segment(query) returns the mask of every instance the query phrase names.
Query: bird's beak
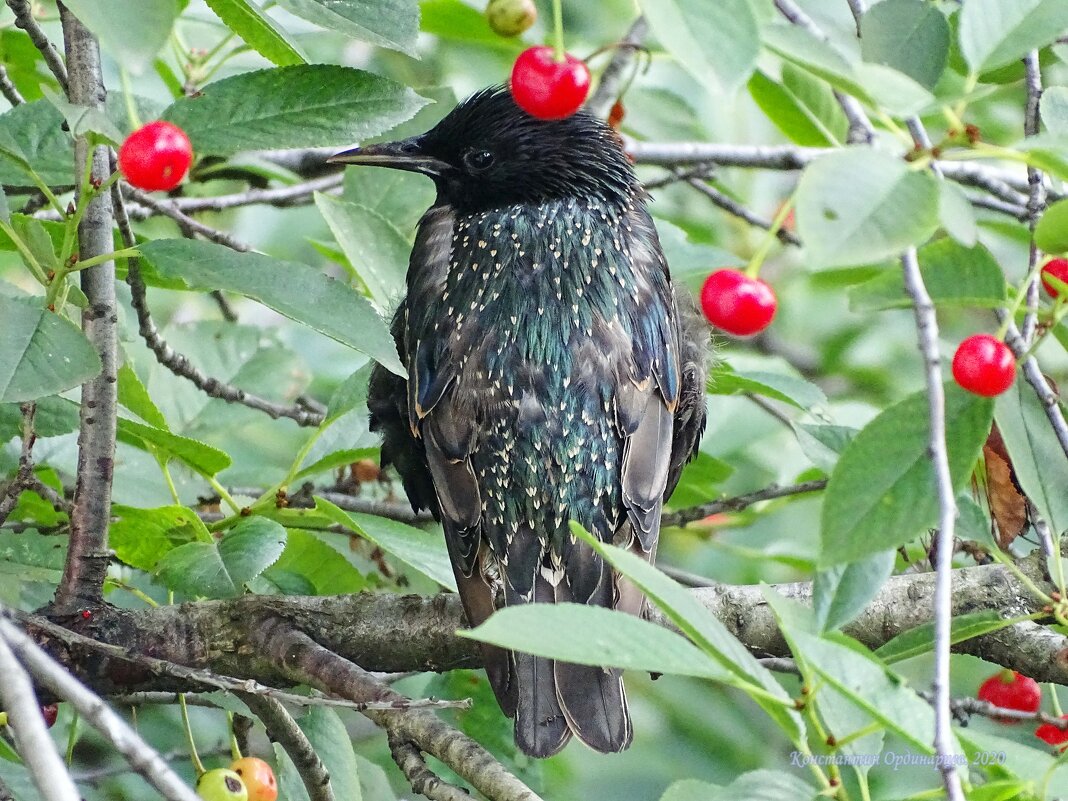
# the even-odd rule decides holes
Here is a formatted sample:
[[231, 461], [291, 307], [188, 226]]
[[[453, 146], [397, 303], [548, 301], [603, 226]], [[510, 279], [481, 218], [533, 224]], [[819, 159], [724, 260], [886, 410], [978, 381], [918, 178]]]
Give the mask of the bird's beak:
[[446, 162], [425, 154], [422, 150], [422, 137], [414, 137], [409, 139], [393, 142], [376, 144], [344, 151], [326, 159], [329, 163], [352, 164], [393, 168], [421, 173], [433, 177], [441, 176], [450, 167]]

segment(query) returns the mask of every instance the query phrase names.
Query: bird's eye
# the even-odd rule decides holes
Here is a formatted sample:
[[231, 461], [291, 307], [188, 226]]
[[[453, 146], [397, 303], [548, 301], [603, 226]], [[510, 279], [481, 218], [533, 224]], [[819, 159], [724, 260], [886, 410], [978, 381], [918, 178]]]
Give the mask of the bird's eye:
[[492, 166], [495, 160], [494, 154], [487, 150], [469, 150], [464, 155], [464, 164], [471, 170], [475, 172], [483, 171]]

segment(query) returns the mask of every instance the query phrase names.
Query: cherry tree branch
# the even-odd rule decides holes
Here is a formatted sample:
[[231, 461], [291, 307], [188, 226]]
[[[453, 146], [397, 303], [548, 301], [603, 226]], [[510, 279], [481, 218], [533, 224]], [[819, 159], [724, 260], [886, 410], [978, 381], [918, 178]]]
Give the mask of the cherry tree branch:
[[[1027, 220], [1031, 235], [1029, 247], [1028, 274], [1029, 278], [1026, 288], [1026, 311], [1021, 330], [1022, 339], [1030, 345], [1034, 338], [1037, 325], [1037, 314], [1040, 297], [1039, 277], [1036, 270], [1040, 254], [1034, 237], [1035, 229], [1045, 204], [1044, 178], [1041, 170], [1028, 166], [1027, 173], [1030, 190], [1027, 205]], [[1036, 136], [1040, 129], [1040, 101], [1042, 93], [1042, 78], [1037, 51], [1030, 51], [1024, 59], [1027, 97], [1024, 116], [1024, 130], [1026, 138]]]
[[[902, 256], [905, 290], [912, 300], [921, 355], [924, 363], [930, 432], [928, 446], [929, 457], [933, 463], [939, 507], [939, 522], [936, 538], [936, 584], [934, 596], [935, 662], [933, 683], [935, 718], [934, 746], [938, 757], [949, 757], [953, 752], [952, 716], [949, 701], [952, 576], [952, 561], [955, 535], [954, 530], [957, 511], [950, 473], [946, 440], [945, 398], [941, 374], [937, 322], [934, 305], [922, 279], [915, 248], [908, 248]], [[952, 760], [941, 758], [939, 764], [948, 798], [952, 801], [963, 801], [964, 797], [959, 775]]]
[[0, 524], [3, 524], [16, 505], [22, 491], [30, 487], [34, 478], [34, 464], [32, 458], [32, 449], [35, 443], [36, 436], [34, 426], [34, 420], [36, 409], [36, 404], [32, 402], [19, 404], [23, 422], [21, 441], [21, 449], [18, 468], [15, 476], [0, 497]]
[[26, 32], [31, 41], [41, 54], [45, 63], [51, 71], [64, 92], [68, 92], [68, 78], [66, 66], [55, 48], [33, 16], [31, 0], [5, 0], [15, 16], [15, 25]]
[[[159, 753], [143, 740], [132, 728], [95, 694], [89, 690], [4, 616], [0, 615], [0, 637], [39, 684], [71, 704], [83, 720], [97, 730], [129, 763], [141, 775], [169, 801], [198, 801], [198, 795], [178, 777]], [[38, 788], [44, 795], [47, 784], [60, 781], [60, 776], [73, 787], [73, 783], [57, 753], [57, 763], [46, 777], [44, 783], [38, 782]], [[81, 796], [75, 791], [72, 798], [76, 801]], [[0, 665], [0, 674], [7, 672]]]
[[605, 118], [628, 80], [628, 72], [640, 46], [648, 32], [648, 23], [644, 16], [638, 16], [621, 41], [617, 44], [611, 60], [603, 72], [596, 89], [585, 105], [585, 110], [597, 117]]
[[[106, 261], [80, 272], [82, 290], [88, 302], [82, 314], [82, 329], [103, 364], [100, 374], [82, 385], [76, 486], [71, 514], [71, 527], [67, 557], [54, 602], [60, 610], [97, 605], [103, 601], [103, 583], [109, 558], [108, 541], [117, 418], [118, 322], [114, 261]], [[105, 97], [98, 41], [61, 3], [60, 12], [69, 69], [69, 100], [73, 103], [102, 111]], [[78, 230], [78, 258], [85, 261], [113, 251], [111, 195], [93, 190], [87, 198], [79, 188], [75, 202], [86, 205]], [[98, 186], [111, 174], [107, 148], [99, 145], [91, 150], [86, 136], [75, 138], [73, 174], [80, 177], [91, 158], [90, 181]]]
[[11, 80], [5, 67], [0, 64], [0, 92], [9, 102], [13, 106], [20, 105], [26, 101]]
[[286, 709], [277, 699], [257, 695], [245, 694], [240, 697], [265, 726], [268, 738], [282, 747], [290, 757], [307, 791], [311, 801], [334, 801], [335, 797], [329, 774], [307, 737]]
[[18, 750], [35, 784], [45, 801], [79, 801], [80, 796], [49, 734], [30, 678], [10, 646], [4, 632], [0, 631], [0, 702], [9, 715]]
[[[437, 758], [492, 801], [540, 801], [538, 796], [508, 772], [479, 744], [446, 724], [430, 712], [421, 710], [388, 711], [369, 710], [363, 713], [386, 731], [394, 742], [407, 743]], [[281, 618], [266, 618], [253, 628], [252, 639], [258, 650], [268, 656], [290, 679], [315, 686], [358, 701], [405, 701], [404, 697], [378, 681], [356, 664], [325, 648]], [[420, 792], [434, 789], [420, 766], [409, 759], [401, 759], [398, 766], [421, 786], [412, 788]], [[430, 796], [448, 801], [458, 797], [447, 793]]]

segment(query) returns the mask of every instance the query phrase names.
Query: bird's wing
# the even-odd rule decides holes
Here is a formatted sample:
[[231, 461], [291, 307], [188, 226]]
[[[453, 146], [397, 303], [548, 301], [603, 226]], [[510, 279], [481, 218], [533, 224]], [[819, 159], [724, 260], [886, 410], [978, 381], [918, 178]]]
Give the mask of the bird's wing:
[[621, 381], [617, 388], [616, 407], [617, 424], [625, 439], [622, 466], [622, 491], [629, 522], [644, 552], [652, 553], [658, 537], [660, 514], [670, 473], [675, 414], [681, 394], [681, 373], [678, 324], [667, 266], [651, 219], [643, 207], [637, 206], [625, 217], [622, 229], [636, 280], [635, 285], [637, 317], [631, 326], [633, 331], [633, 371], [629, 381]]

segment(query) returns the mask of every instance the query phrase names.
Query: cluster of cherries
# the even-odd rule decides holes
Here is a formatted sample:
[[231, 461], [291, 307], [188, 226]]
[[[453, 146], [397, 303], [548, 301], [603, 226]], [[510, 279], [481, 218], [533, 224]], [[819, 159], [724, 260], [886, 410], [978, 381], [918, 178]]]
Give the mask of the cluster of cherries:
[[[978, 699], [989, 703], [1002, 709], [1015, 710], [1028, 713], [1037, 713], [1041, 705], [1041, 688], [1036, 681], [1015, 671], [1007, 669], [992, 675], [982, 683], [977, 694]], [[1061, 750], [1068, 748], [1068, 729], [1063, 729], [1051, 723], [1044, 723], [1035, 729], [1035, 736], [1049, 744], [1057, 747]], [[1020, 723], [1019, 719], [1002, 716], [994, 718], [1005, 724]], [[1061, 720], [1068, 721], [1068, 714], [1061, 715]]]

